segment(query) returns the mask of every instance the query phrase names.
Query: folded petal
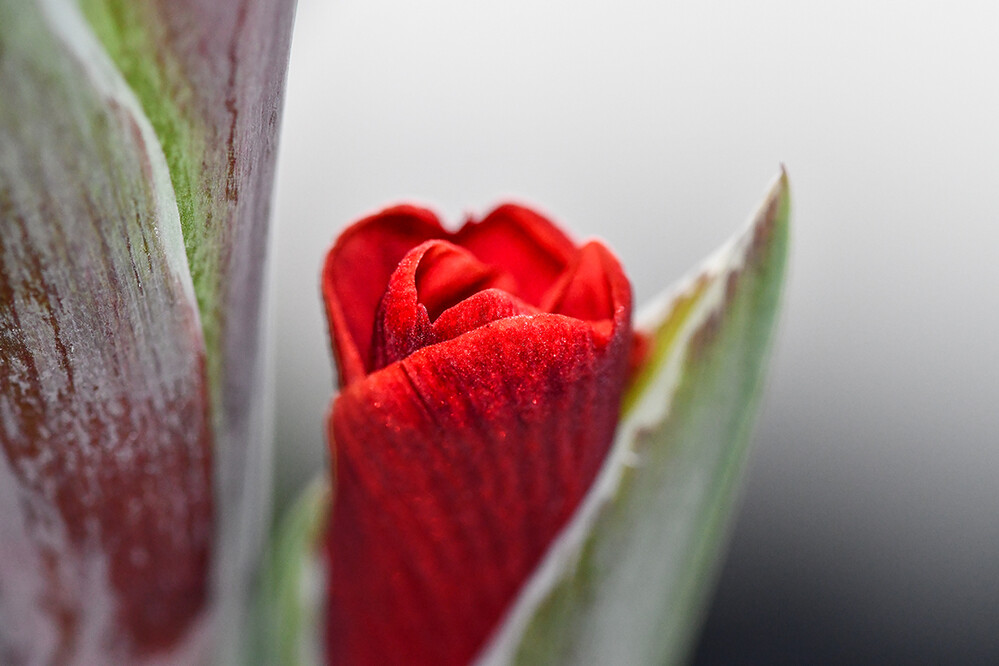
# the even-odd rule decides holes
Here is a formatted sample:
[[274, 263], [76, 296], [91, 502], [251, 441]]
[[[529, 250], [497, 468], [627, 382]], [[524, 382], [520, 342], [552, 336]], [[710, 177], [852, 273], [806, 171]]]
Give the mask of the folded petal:
[[322, 277], [322, 287], [341, 386], [365, 377], [370, 368], [372, 332], [372, 323], [390, 277], [406, 254], [425, 240], [444, 237], [446, 233], [436, 216], [430, 211], [412, 206], [404, 205], [391, 208], [362, 220], [345, 231], [328, 254]]
[[514, 286], [510, 275], [496, 266], [485, 264], [468, 251], [443, 241], [431, 242], [427, 244], [431, 246], [421, 257], [418, 268], [413, 274], [413, 282], [420, 302], [426, 309], [431, 320], [436, 320], [442, 312], [480, 291], [490, 288], [504, 288], [509, 290]]
[[[511, 203], [498, 207], [480, 222], [470, 221], [455, 233], [447, 232], [432, 211], [409, 205], [395, 206], [363, 219], [344, 231], [328, 254], [322, 277], [322, 286], [341, 386], [361, 378], [377, 367], [372, 349], [372, 324], [391, 275], [408, 252], [426, 240], [445, 239], [468, 250], [483, 266], [502, 266], [506, 275], [497, 285], [536, 307], [570, 264], [577, 251], [571, 240], [551, 222], [532, 210]], [[442, 278], [455, 272], [453, 264], [448, 270], [431, 272], [426, 281], [431, 320], [459, 299], [460, 294], [446, 295], [440, 291], [448, 282]], [[441, 306], [436, 300], [451, 301]]]
[[577, 251], [572, 241], [548, 219], [527, 208], [512, 204], [506, 204], [497, 208], [478, 223], [472, 222], [465, 225], [454, 237], [455, 242], [468, 249], [484, 263], [503, 266], [516, 280], [516, 294], [532, 305], [538, 305], [542, 296], [550, 286], [561, 274]]
[[613, 318], [616, 305], [624, 293], [630, 291], [630, 286], [623, 274], [612, 270], [616, 260], [600, 242], [590, 242], [583, 246], [559, 279], [544, 296], [541, 305], [543, 310], [581, 319], [594, 321]]
[[[485, 265], [467, 251], [446, 241], [437, 240], [424, 243], [410, 251], [402, 260], [391, 276], [375, 317], [369, 368], [376, 370], [404, 358], [418, 349], [438, 341], [435, 331], [439, 331], [449, 338], [499, 317], [519, 314], [524, 311], [511, 303], [498, 307], [496, 296], [486, 300], [478, 299], [464, 308], [464, 301], [482, 290], [509, 285], [511, 278], [498, 268]], [[440, 327], [435, 327], [435, 322], [446, 309], [450, 313]], [[500, 296], [498, 302], [511, 300]]]

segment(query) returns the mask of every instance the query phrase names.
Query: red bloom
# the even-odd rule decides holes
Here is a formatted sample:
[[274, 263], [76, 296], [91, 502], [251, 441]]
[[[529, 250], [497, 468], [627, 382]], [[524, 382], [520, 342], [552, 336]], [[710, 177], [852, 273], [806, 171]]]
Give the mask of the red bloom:
[[365, 219], [346, 230], [328, 255], [322, 284], [342, 389], [333, 406], [329, 426], [336, 472], [336, 495], [328, 544], [331, 570], [328, 611], [328, 648], [331, 662], [349, 664], [462, 664], [475, 656], [588, 489], [602, 463], [614, 434], [632, 341], [630, 286], [616, 258], [599, 242], [578, 247], [545, 218], [525, 208], [505, 204], [480, 221], [449, 234], [430, 211], [402, 205]]

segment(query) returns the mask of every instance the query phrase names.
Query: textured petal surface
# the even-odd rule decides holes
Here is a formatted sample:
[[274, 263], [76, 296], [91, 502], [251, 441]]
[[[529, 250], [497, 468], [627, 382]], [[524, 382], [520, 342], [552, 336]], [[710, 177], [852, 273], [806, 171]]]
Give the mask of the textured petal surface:
[[[475, 655], [553, 538], [570, 517], [598, 471], [613, 435], [631, 346], [630, 287], [616, 259], [596, 242], [554, 260], [547, 244], [529, 260], [570, 270], [561, 291], [567, 303], [580, 303], [581, 278], [597, 282], [590, 290], [601, 296], [585, 309], [586, 319], [541, 312], [523, 298], [524, 263], [492, 263], [447, 241], [428, 241], [409, 252], [383, 284], [384, 295], [374, 317], [376, 347], [387, 350], [379, 362], [385, 366], [348, 384], [335, 402], [330, 422], [337, 482], [329, 545], [330, 583], [328, 650], [333, 664], [463, 664]], [[560, 280], [544, 270], [526, 296], [537, 300]], [[537, 236], [564, 239], [547, 221], [530, 219]], [[510, 248], [520, 244], [524, 226], [519, 217], [509, 228]], [[441, 271], [449, 280], [427, 277], [420, 290], [420, 267], [430, 258], [428, 272]], [[504, 239], [502, 216], [489, 233]], [[425, 300], [434, 312], [457, 300], [432, 321]], [[449, 237], [465, 242], [466, 230]]]
[[[372, 351], [372, 369], [380, 369], [409, 355], [423, 347], [450, 339], [496, 320], [517, 315], [538, 313], [537, 309], [527, 305], [502, 288], [512, 283], [509, 274], [478, 261], [471, 253], [448, 242], [437, 240], [424, 243], [407, 254], [391, 277], [375, 318]], [[608, 308], [604, 313], [607, 317], [613, 310]]]
[[597, 471], [616, 423], [617, 405], [601, 397], [620, 394], [624, 340], [597, 340], [587, 324], [551, 314], [504, 320], [439, 345], [431, 346], [347, 389], [334, 405], [332, 438], [337, 444], [337, 496], [333, 520], [330, 650], [346, 663], [463, 663], [473, 655], [553, 536], [568, 518]]

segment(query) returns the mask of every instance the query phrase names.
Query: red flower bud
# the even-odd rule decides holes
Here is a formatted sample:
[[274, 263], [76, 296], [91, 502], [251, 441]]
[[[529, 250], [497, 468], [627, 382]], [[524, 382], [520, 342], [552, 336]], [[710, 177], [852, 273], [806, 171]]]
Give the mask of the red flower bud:
[[462, 664], [475, 656], [594, 480], [613, 437], [632, 344], [630, 286], [616, 258], [598, 241], [577, 247], [547, 219], [523, 207], [506, 205], [450, 234], [428, 210], [399, 206], [360, 221], [344, 232], [328, 255], [322, 284], [342, 389], [333, 404], [329, 425], [336, 476], [336, 494], [329, 535], [330, 578], [327, 645], [331, 662], [349, 664]]

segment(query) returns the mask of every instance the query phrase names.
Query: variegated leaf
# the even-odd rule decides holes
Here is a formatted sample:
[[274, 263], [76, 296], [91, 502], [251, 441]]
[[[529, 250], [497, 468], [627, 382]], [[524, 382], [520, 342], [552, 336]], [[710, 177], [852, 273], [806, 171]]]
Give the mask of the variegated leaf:
[[[0, 572], [0, 621], [0, 662], [37, 659], [62, 663], [100, 663], [115, 655], [132, 660], [155, 654], [188, 663], [201, 648], [186, 650], [179, 643], [212, 598], [213, 636], [222, 660], [233, 660], [235, 636], [218, 638], [218, 628], [237, 632], [266, 519], [269, 479], [268, 421], [259, 350], [261, 292], [277, 132], [294, 1], [27, 0], [0, 4], [0, 258], [4, 262], [0, 297], [0, 400], [4, 458], [0, 460], [1, 547], [12, 550], [9, 571], [44, 568], [44, 582]], [[142, 575], [127, 573], [126, 555]]]
[[295, 0], [80, 0], [81, 7], [100, 40], [138, 97], [162, 145], [176, 193], [185, 244], [204, 331], [216, 437], [215, 479], [221, 516], [216, 575], [218, 601], [230, 627], [238, 625], [230, 619], [243, 612], [247, 602], [245, 591], [255, 569], [267, 522], [270, 482], [270, 424], [261, 336], [261, 300], [277, 141]]
[[201, 651], [199, 620], [205, 612], [213, 531], [212, 440], [203, 339], [167, 166], [151, 126], [72, 1], [48, 0], [38, 3], [0, 3], [0, 301], [0, 662], [91, 664], [120, 660], [136, 662], [168, 651], [177, 661], [190, 661]]
[[652, 335], [652, 354], [625, 399], [625, 411], [610, 457], [580, 510], [557, 540], [480, 658], [479, 664], [673, 664], [686, 657], [711, 582], [735, 494], [764, 373], [784, 273], [788, 236], [789, 196], [786, 175], [781, 174], [747, 231], [724, 247], [699, 270], [639, 319], [639, 328]]

